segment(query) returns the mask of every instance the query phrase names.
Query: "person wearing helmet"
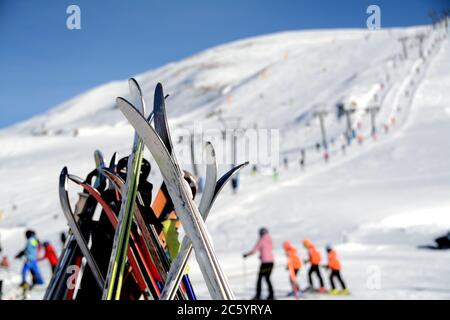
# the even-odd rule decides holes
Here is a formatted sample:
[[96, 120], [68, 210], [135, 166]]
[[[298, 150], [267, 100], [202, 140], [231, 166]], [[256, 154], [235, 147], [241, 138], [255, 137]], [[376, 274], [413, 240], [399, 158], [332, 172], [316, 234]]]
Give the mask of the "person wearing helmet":
[[26, 280], [29, 271], [32, 275], [33, 281], [31, 287], [37, 284], [44, 284], [37, 262], [37, 253], [39, 246], [39, 242], [36, 237], [35, 232], [31, 230], [28, 230], [24, 233], [27, 240], [25, 248], [14, 257], [18, 259], [24, 257], [25, 257], [25, 261], [24, 265], [22, 269], [22, 280], [21, 287], [28, 288], [29, 286]]
[[[341, 268], [341, 264], [337, 256], [337, 254], [335, 250], [329, 245], [326, 248], [328, 259], [327, 267], [330, 271], [331, 270], [329, 278], [331, 286], [332, 287], [331, 294], [349, 294], [349, 293], [341, 276], [340, 272]], [[342, 291], [337, 290], [334, 282], [334, 278], [336, 278], [339, 282], [341, 286], [342, 290]]]
[[258, 275], [256, 290], [256, 294], [253, 300], [261, 300], [261, 291], [262, 279], [264, 278], [266, 282], [268, 287], [269, 293], [267, 300], [273, 300], [274, 298], [273, 288], [270, 279], [274, 264], [273, 247], [272, 243], [272, 239], [267, 229], [268, 228], [260, 228], [259, 233], [260, 238], [255, 245], [252, 250], [242, 256], [245, 258], [259, 251], [261, 263]]
[[46, 259], [49, 261], [53, 274], [54, 273], [56, 269], [56, 267], [58, 263], [58, 257], [55, 249], [47, 240], [43, 245], [45, 251], [43, 256], [39, 258], [39, 261], [42, 261]]
[[287, 258], [287, 269], [289, 272], [289, 276], [290, 282], [292, 286], [293, 291], [288, 296], [294, 296], [298, 298], [299, 296], [299, 285], [297, 279], [297, 275], [301, 267], [301, 261], [297, 253], [297, 249], [294, 247], [290, 241], [284, 241], [283, 248], [286, 254]]
[[305, 261], [305, 263], [310, 263], [310, 267], [308, 273], [308, 278], [310, 287], [308, 288], [313, 291], [314, 291], [314, 287], [312, 279], [312, 275], [315, 274], [319, 280], [320, 285], [319, 292], [326, 292], [324, 285], [323, 279], [321, 275], [319, 266], [321, 261], [321, 257], [320, 254], [310, 240], [305, 239], [303, 242], [304, 247], [308, 250], [308, 260]]

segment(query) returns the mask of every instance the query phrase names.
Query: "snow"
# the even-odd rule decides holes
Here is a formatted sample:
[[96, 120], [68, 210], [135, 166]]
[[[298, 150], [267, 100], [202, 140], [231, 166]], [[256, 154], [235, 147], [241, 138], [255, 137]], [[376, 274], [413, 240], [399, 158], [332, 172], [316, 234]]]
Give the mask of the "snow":
[[[427, 244], [450, 229], [450, 139], [450, 90], [450, 66], [448, 37], [425, 63], [417, 55], [418, 48], [412, 48], [407, 61], [399, 59], [401, 47], [397, 40], [401, 35], [412, 35], [428, 27], [375, 30], [334, 30], [281, 33], [243, 40], [213, 48], [188, 58], [136, 76], [143, 87], [148, 106], [152, 106], [153, 88], [159, 80], [170, 95], [167, 101], [170, 125], [173, 131], [196, 122], [206, 129], [216, 129], [220, 126], [217, 115], [225, 117], [242, 117], [242, 126], [279, 129], [281, 157], [289, 158], [289, 169], [279, 166], [279, 178], [274, 181], [271, 167], [262, 167], [262, 173], [252, 176], [249, 169], [243, 170], [240, 193], [234, 195], [226, 187], [212, 209], [207, 225], [222, 265], [238, 298], [252, 298], [258, 263], [257, 258], [242, 259], [241, 255], [256, 242], [258, 228], [263, 225], [269, 228], [275, 244], [276, 264], [273, 279], [276, 295], [281, 299], [290, 290], [281, 243], [290, 239], [306, 257], [300, 242], [305, 238], [312, 240], [325, 256], [324, 246], [329, 243], [335, 246], [342, 261], [344, 278], [353, 294], [346, 297], [331, 297], [327, 295], [309, 295], [304, 299], [379, 299], [450, 298], [448, 259], [450, 252], [418, 249], [418, 245]], [[109, 158], [115, 150], [123, 157], [131, 148], [133, 131], [114, 105], [116, 96], [128, 97], [127, 81], [113, 81], [74, 98], [39, 116], [0, 131], [0, 175], [3, 179], [0, 203], [6, 217], [0, 224], [0, 233], [5, 253], [11, 258], [22, 248], [24, 229], [35, 228], [41, 240], [50, 240], [59, 246], [59, 233], [67, 228], [60, 208], [57, 189], [58, 175], [63, 166], [68, 166], [70, 172], [83, 177], [93, 168], [93, 152], [99, 148]], [[361, 122], [359, 133], [367, 137], [362, 145], [354, 143], [342, 153], [344, 122], [336, 121], [334, 104], [340, 101], [351, 103], [355, 110], [354, 123]], [[313, 146], [321, 139], [318, 121], [311, 115], [318, 109], [329, 110], [326, 122], [331, 154], [329, 164]], [[376, 119], [379, 130], [376, 142], [369, 138], [371, 120], [362, 108], [377, 103], [382, 107]], [[199, 298], [209, 298], [196, 262], [191, 259], [191, 278]], [[9, 289], [19, 282], [20, 261], [15, 260], [9, 273], [1, 273]], [[301, 170], [298, 163], [301, 147], [306, 149], [306, 168]], [[71, 203], [76, 202], [78, 189], [70, 184]], [[306, 269], [302, 268], [299, 278], [302, 287], [306, 286]], [[151, 181], [157, 186], [162, 179], [154, 169]], [[190, 170], [189, 158], [183, 157], [182, 165]], [[49, 280], [50, 269], [43, 263], [44, 274]], [[383, 133], [382, 124], [389, 124], [389, 133]], [[213, 142], [220, 153], [227, 150]], [[37, 292], [32, 298], [40, 298], [43, 292]], [[435, 33], [425, 43], [430, 46]], [[230, 165], [222, 164], [221, 171], [226, 170]], [[178, 153], [182, 146], [175, 144]]]

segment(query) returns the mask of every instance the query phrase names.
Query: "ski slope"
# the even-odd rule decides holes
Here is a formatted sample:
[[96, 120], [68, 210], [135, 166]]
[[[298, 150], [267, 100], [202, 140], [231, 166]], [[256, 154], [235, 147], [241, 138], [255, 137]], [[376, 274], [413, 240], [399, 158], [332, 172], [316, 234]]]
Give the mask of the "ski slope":
[[[372, 31], [362, 30], [335, 30], [282, 33], [243, 40], [213, 48], [188, 58], [136, 76], [147, 96], [147, 104], [152, 105], [153, 89], [159, 80], [170, 95], [167, 103], [171, 130], [197, 122], [204, 128], [217, 128], [220, 124], [219, 117], [242, 117], [241, 126], [279, 129], [281, 157], [289, 158], [289, 168], [279, 167], [279, 178], [275, 181], [271, 175], [272, 167], [264, 167], [256, 177], [244, 172], [239, 193], [234, 196], [227, 187], [215, 204], [207, 224], [220, 259], [238, 298], [252, 298], [258, 263], [256, 257], [243, 261], [240, 255], [253, 246], [260, 226], [268, 227], [273, 236], [276, 253], [276, 266], [273, 277], [277, 298], [283, 298], [289, 286], [281, 244], [287, 238], [300, 248], [302, 239], [309, 238], [322, 250], [327, 243], [335, 245], [343, 264], [343, 275], [352, 293], [348, 298], [372, 299], [419, 298], [450, 298], [448, 259], [450, 252], [418, 250], [417, 245], [427, 243], [449, 229], [450, 189], [450, 105], [450, 66], [448, 38], [422, 63], [413, 42], [407, 61], [399, 59], [401, 48], [396, 38], [425, 31], [427, 27]], [[21, 248], [26, 228], [35, 228], [40, 239], [59, 243], [59, 232], [66, 229], [57, 194], [57, 178], [62, 167], [67, 165], [71, 173], [84, 176], [93, 168], [93, 151], [100, 148], [108, 158], [115, 150], [124, 157], [131, 148], [133, 132], [113, 103], [116, 96], [129, 97], [126, 80], [112, 82], [75, 97], [43, 114], [0, 132], [0, 175], [3, 179], [0, 206], [6, 217], [0, 224], [0, 234], [4, 251], [11, 259]], [[334, 104], [340, 101], [352, 104], [356, 110], [352, 118], [362, 126], [358, 133], [366, 138], [362, 145], [353, 144], [342, 153], [344, 123], [334, 117]], [[331, 113], [326, 119], [331, 155], [329, 164], [311, 147], [320, 141], [320, 129], [313, 113], [324, 108]], [[375, 103], [382, 107], [376, 119], [378, 126], [389, 125], [388, 135], [380, 129], [377, 141], [369, 140], [370, 120], [362, 108]], [[191, 277], [199, 297], [209, 297], [194, 259], [191, 263]], [[15, 260], [8, 274], [0, 269], [0, 276], [7, 279], [6, 286], [12, 288], [19, 283], [20, 261]], [[306, 168], [302, 171], [298, 165], [300, 148], [307, 150]], [[71, 199], [74, 203], [80, 190], [71, 185]], [[299, 276], [302, 288], [306, 286], [306, 272], [304, 268]], [[151, 181], [158, 185], [162, 179], [154, 169]], [[45, 277], [49, 280], [49, 268], [42, 262]], [[32, 298], [39, 298], [43, 292], [37, 291]], [[187, 159], [181, 164], [190, 170]], [[304, 298], [331, 298], [322, 295]]]

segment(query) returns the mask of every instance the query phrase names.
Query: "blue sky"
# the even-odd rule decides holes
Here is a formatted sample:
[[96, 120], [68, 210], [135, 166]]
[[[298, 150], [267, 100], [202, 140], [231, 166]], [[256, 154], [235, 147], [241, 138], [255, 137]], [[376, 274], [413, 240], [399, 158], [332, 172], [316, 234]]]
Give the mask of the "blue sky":
[[[106, 1], [94, 0], [0, 0], [0, 128], [40, 113], [90, 88], [111, 80], [125, 79], [132, 75], [178, 60], [215, 45], [246, 37], [287, 30], [348, 27], [364, 28], [366, 21], [366, 7], [371, 4], [380, 5], [382, 13], [382, 27], [405, 26], [429, 23], [428, 12], [432, 9], [450, 8], [450, 0], [391, 0], [377, 1], [355, 0], [316, 0], [312, 1], [292, 0], [132, 0], [125, 1], [113, 0]], [[81, 30], [67, 30], [66, 25], [66, 7], [75, 3], [81, 7]]]

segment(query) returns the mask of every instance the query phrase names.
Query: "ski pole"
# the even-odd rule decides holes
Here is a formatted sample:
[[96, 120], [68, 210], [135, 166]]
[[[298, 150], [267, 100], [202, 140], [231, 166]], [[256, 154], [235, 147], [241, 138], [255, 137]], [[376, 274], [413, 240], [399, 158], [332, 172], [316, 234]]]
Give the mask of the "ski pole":
[[244, 277], [244, 289], [246, 293], [248, 291], [247, 282], [246, 261], [245, 257], [244, 259], [243, 257], [243, 261]]

